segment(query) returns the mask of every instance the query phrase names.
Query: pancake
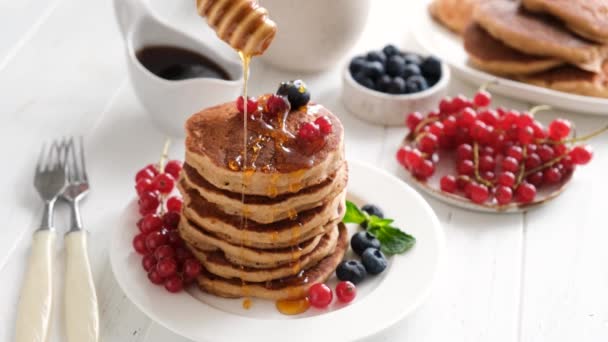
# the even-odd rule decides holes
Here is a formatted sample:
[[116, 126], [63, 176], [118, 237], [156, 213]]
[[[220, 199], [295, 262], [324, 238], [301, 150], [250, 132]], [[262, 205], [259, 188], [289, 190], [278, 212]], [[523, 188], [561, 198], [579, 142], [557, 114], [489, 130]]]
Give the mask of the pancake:
[[[272, 134], [268, 134], [265, 124], [258, 120], [248, 120], [248, 142], [247, 156], [248, 164], [246, 170], [242, 172], [243, 134], [243, 115], [237, 111], [235, 103], [231, 102], [206, 109], [192, 116], [186, 123], [186, 162], [199, 172], [198, 173], [217, 188], [234, 192], [273, 197], [281, 194], [298, 192], [300, 189], [321, 183], [340, 168], [344, 159], [343, 148], [343, 128], [340, 122], [329, 110], [318, 104], [312, 104], [290, 112], [285, 121], [285, 133], [274, 130]], [[333, 130], [323, 141], [321, 146], [311, 146], [304, 144], [293, 136], [302, 123], [313, 121], [320, 116], [327, 116], [333, 124]], [[278, 144], [279, 137], [285, 140], [282, 149]]]
[[301, 298], [307, 295], [309, 287], [317, 283], [323, 283], [333, 274], [335, 269], [342, 260], [348, 247], [349, 241], [347, 230], [343, 223], [338, 224], [339, 234], [337, 243], [334, 252], [327, 256], [314, 266], [308, 269], [301, 271], [297, 275], [265, 282], [242, 282], [240, 279], [219, 277], [204, 269], [202, 273], [197, 279], [200, 288], [204, 291], [218, 296], [234, 298], [245, 296], [276, 300]]
[[468, 24], [471, 19], [474, 5], [478, 0], [435, 0], [428, 6], [429, 12], [434, 19], [444, 26], [456, 33], [461, 34]]
[[231, 215], [242, 216], [259, 223], [270, 223], [289, 218], [295, 218], [298, 212], [314, 208], [322, 205], [329, 199], [338, 196], [346, 187], [348, 175], [346, 162], [343, 162], [341, 168], [322, 183], [302, 189], [296, 193], [283, 194], [275, 197], [271, 197], [256, 195], [242, 195], [236, 192], [231, 192], [217, 188], [207, 181], [193, 168], [186, 163], [183, 168], [182, 178], [184, 190], [193, 189], [207, 201], [215, 204], [225, 213]]
[[[233, 245], [243, 245], [249, 247], [263, 249], [281, 248], [300, 243], [325, 232], [325, 226], [330, 222], [342, 219], [345, 211], [344, 205], [346, 190], [338, 196], [327, 199], [323, 205], [306, 211], [300, 212], [295, 220], [286, 219], [267, 224], [262, 224], [248, 219], [246, 227], [242, 226], [240, 216], [225, 214], [213, 204], [204, 200], [194, 191], [185, 191], [184, 198], [183, 216], [194, 224], [183, 229], [194, 228], [198, 231], [212, 235]], [[205, 238], [188, 229], [183, 233], [189, 233], [189, 237], [203, 243], [212, 244], [216, 249], [223, 247], [218, 244], [213, 245], [209, 238]]]
[[477, 23], [470, 22], [463, 34], [464, 47], [472, 64], [479, 69], [495, 74], [502, 75], [518, 75], [535, 73], [550, 69], [564, 63], [556, 59], [547, 57], [534, 56], [520, 52], [506, 45], [489, 34]]
[[277, 266], [273, 268], [260, 269], [260, 268], [243, 267], [233, 263], [227, 259], [222, 251], [203, 251], [195, 248], [191, 248], [193, 253], [209, 273], [225, 278], [236, 278], [250, 282], [264, 282], [296, 275], [301, 271], [309, 268], [315, 265], [321, 260], [334, 251], [338, 240], [339, 232], [337, 225], [334, 225], [327, 234], [323, 235], [319, 242], [312, 251], [306, 253], [298, 248], [288, 251], [292, 259], [290, 263]]
[[522, 4], [529, 11], [549, 14], [558, 18], [566, 24], [569, 29], [590, 40], [603, 43], [608, 43], [608, 1], [604, 0], [523, 0]]
[[603, 66], [603, 73], [598, 74], [579, 69], [573, 66], [564, 66], [537, 74], [519, 77], [518, 80], [538, 86], [560, 91], [587, 96], [599, 97], [604, 98], [608, 98], [608, 63], [605, 62]]
[[552, 18], [546, 16], [534, 15], [522, 9], [519, 1], [505, 0], [487, 0], [477, 4], [474, 11], [474, 18], [487, 32], [507, 45], [519, 51], [529, 54], [556, 58], [578, 66], [583, 69], [596, 72], [600, 71], [604, 53], [600, 45], [590, 42], [567, 30], [563, 24]]
[[184, 220], [179, 226], [180, 234], [187, 244], [197, 250], [210, 252], [221, 251], [227, 259], [236, 264], [256, 268], [271, 268], [286, 264], [293, 261], [293, 251], [296, 247], [303, 254], [307, 254], [313, 251], [317, 246], [323, 235], [321, 234], [314, 237], [301, 243], [295, 247], [286, 247], [273, 249], [261, 249], [231, 244], [212, 234], [197, 227], [196, 224], [188, 220]]

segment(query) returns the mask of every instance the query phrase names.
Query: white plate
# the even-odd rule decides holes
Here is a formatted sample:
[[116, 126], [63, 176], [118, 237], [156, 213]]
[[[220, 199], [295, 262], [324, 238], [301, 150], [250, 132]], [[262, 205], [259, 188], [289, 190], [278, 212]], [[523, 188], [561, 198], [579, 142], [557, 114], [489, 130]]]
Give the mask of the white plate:
[[[491, 85], [491, 91], [503, 95], [537, 104], [543, 104], [576, 112], [581, 112], [600, 115], [608, 115], [606, 108], [608, 104], [608, 99], [570, 94], [523, 83], [500, 77], [476, 69], [467, 64], [468, 56], [463, 48], [461, 38], [443, 27], [432, 19], [429, 14], [426, 5], [418, 8], [420, 14], [415, 16], [416, 22], [411, 25], [412, 32], [417, 42], [430, 53], [439, 57], [452, 67], [453, 74], [478, 86], [493, 81], [498, 81], [496, 85]], [[428, 0], [420, 3], [427, 4]]]
[[[395, 219], [397, 225], [417, 238], [417, 245], [405, 254], [391, 257], [388, 269], [381, 275], [369, 278], [358, 286], [358, 296], [350, 305], [340, 305], [334, 301], [328, 310], [311, 309], [304, 314], [296, 316], [284, 316], [278, 313], [271, 301], [255, 299], [251, 308], [247, 310], [242, 308], [242, 300], [215, 297], [194, 289], [177, 294], [170, 294], [163, 288], [150, 283], [141, 265], [141, 256], [135, 253], [131, 245], [131, 240], [137, 232], [135, 224], [138, 217], [134, 204], [129, 205], [115, 227], [112, 235], [110, 257], [113, 271], [118, 282], [125, 293], [141, 310], [158, 323], [178, 334], [196, 341], [291, 341], [313, 341], [352, 340], [367, 337], [385, 329], [403, 318], [420, 305], [429, 294], [438, 269], [444, 246], [444, 237], [437, 218], [431, 208], [416, 191], [394, 176], [384, 171], [354, 161], [349, 163], [349, 198], [359, 204], [374, 203], [382, 207], [386, 214]], [[333, 276], [328, 285], [334, 288], [336, 281]], [[351, 226], [349, 230], [354, 231], [357, 227]]]

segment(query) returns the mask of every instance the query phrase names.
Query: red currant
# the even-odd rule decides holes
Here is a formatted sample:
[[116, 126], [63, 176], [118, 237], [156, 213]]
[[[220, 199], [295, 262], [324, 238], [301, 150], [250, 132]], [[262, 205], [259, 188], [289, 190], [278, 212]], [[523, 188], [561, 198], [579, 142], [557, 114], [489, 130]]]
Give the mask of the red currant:
[[459, 111], [472, 106], [472, 102], [462, 94], [459, 94], [459, 95], [452, 99], [451, 106], [452, 104], [452, 110], [457, 111]]
[[164, 282], [164, 284], [166, 290], [172, 293], [176, 293], [181, 291], [183, 288], [183, 279], [178, 276], [173, 276], [169, 278]]
[[164, 280], [164, 278], [156, 271], [156, 267], [148, 272], [148, 279], [154, 284], [158, 285], [163, 284]]
[[463, 175], [472, 176], [474, 173], [475, 168], [474, 165], [473, 161], [468, 159], [466, 160], [462, 160], [458, 162], [457, 167], [457, 171], [459, 175]]
[[145, 215], [156, 212], [157, 209], [160, 204], [159, 196], [157, 192], [148, 191], [141, 194], [138, 201], [139, 207], [139, 211], [141, 215]]
[[144, 193], [145, 192], [154, 191], [153, 187], [152, 180], [147, 178], [143, 178], [138, 181], [137, 182], [135, 188], [138, 195], [140, 195]]
[[444, 126], [443, 126], [442, 122], [438, 121], [434, 122], [428, 126], [428, 132], [432, 133], [433, 134], [437, 137], [443, 135]]
[[481, 204], [487, 201], [489, 197], [489, 192], [488, 188], [484, 185], [473, 182], [472, 181], [469, 187], [470, 195], [469, 193], [470, 198], [474, 203]]
[[399, 163], [400, 164], [405, 167], [405, 161], [407, 154], [411, 152], [411, 148], [408, 146], [402, 146], [402, 147], [398, 149], [396, 154], [396, 158]]
[[337, 285], [335, 291], [336, 291], [336, 295], [339, 301], [343, 303], [349, 303], [353, 301], [356, 296], [357, 292], [356, 288], [354, 284], [348, 281], [340, 281]]
[[536, 171], [529, 175], [528, 176], [526, 179], [527, 182], [533, 185], [537, 188], [541, 187], [544, 181], [543, 174], [543, 172], [541, 171]]
[[167, 173], [171, 175], [175, 180], [179, 179], [179, 175], [182, 169], [182, 164], [180, 161], [176, 160], [171, 160], [166, 164], [165, 169], [165, 173]]
[[477, 113], [471, 108], [465, 108], [461, 113], [459, 119], [459, 125], [462, 127], [470, 127], [475, 122], [477, 115]]
[[183, 242], [183, 240], [182, 240], [178, 230], [174, 229], [173, 230], [169, 230], [167, 233], [168, 241], [171, 246], [176, 247], [181, 246]]
[[140, 180], [145, 179], [151, 180], [156, 175], [147, 167], [137, 172], [135, 179], [135, 180], [137, 184]]
[[159, 169], [157, 165], [158, 164], [149, 164], [144, 168], [152, 172], [153, 176], [155, 176], [159, 174]]
[[331, 302], [333, 298], [333, 294], [330, 288], [326, 285], [322, 283], [316, 283], [309, 288], [308, 293], [309, 300], [311, 305], [317, 308], [323, 309], [327, 307]]
[[146, 235], [142, 233], [136, 235], [133, 240], [132, 243], [134, 250], [138, 253], [144, 255], [148, 253], [148, 250], [146, 246]]
[[593, 152], [590, 146], [586, 145], [582, 146], [576, 146], [569, 152], [569, 156], [571, 157], [573, 163], [577, 165], [584, 165], [588, 163], [592, 158], [593, 156]]
[[515, 159], [519, 162], [523, 159], [523, 149], [519, 146], [515, 145], [510, 147], [507, 149], [506, 155], [511, 157]]
[[408, 114], [406, 118], [406, 125], [410, 131], [414, 131], [415, 129], [420, 123], [423, 119], [423, 115], [419, 112], [413, 112], [409, 114]]
[[511, 157], [505, 157], [502, 162], [501, 167], [503, 171], [508, 171], [514, 173], [516, 173], [519, 169], [519, 163], [515, 158]]
[[331, 120], [326, 116], [322, 116], [318, 118], [317, 118], [314, 123], [318, 126], [320, 131], [321, 135], [325, 136], [333, 132], [333, 126]]
[[[248, 114], [252, 114], [256, 112], [258, 108], [258, 104], [257, 100], [253, 97], [248, 97], [247, 100], [247, 112]], [[244, 100], [242, 96], [239, 96], [236, 101], [237, 110], [241, 113], [244, 113]]]
[[493, 157], [489, 155], [484, 155], [479, 158], [479, 170], [482, 171], [493, 171], [495, 168], [496, 164]]
[[148, 214], [142, 218], [142, 223], [141, 221], [140, 229], [142, 233], [148, 234], [152, 232], [160, 230], [162, 228], [163, 222], [161, 218], [158, 215], [154, 214]]
[[531, 127], [534, 121], [534, 120], [533, 116], [529, 113], [525, 112], [520, 114], [517, 118], [515, 124], [516, 122], [517, 127], [520, 128]]
[[441, 178], [440, 183], [440, 187], [442, 191], [450, 193], [455, 193], [457, 189], [457, 182], [455, 177], [451, 175], [446, 175]]
[[560, 156], [564, 155], [568, 152], [568, 148], [566, 145], [562, 144], [558, 144], [553, 146], [554, 151], [556, 156]]
[[320, 136], [320, 130], [318, 125], [314, 123], [308, 122], [307, 123], [303, 123], [300, 127], [298, 133], [298, 137], [303, 140], [309, 142], [313, 141], [319, 138]]
[[556, 167], [550, 167], [544, 171], [543, 178], [545, 183], [550, 184], [554, 184], [560, 182], [562, 178], [562, 174], [560, 170]]
[[173, 211], [169, 211], [163, 215], [163, 221], [164, 225], [167, 229], [172, 230], [177, 228], [180, 220], [180, 214], [177, 212]]
[[407, 169], [414, 170], [418, 168], [423, 161], [422, 155], [420, 151], [416, 149], [412, 149], [406, 153], [404, 163]]
[[177, 270], [177, 262], [172, 258], [166, 258], [158, 261], [156, 268], [156, 270], [159, 274], [161, 277], [166, 278], [176, 274]]
[[484, 179], [490, 181], [494, 181], [494, 180], [496, 176], [494, 172], [492, 171], [483, 171], [480, 176]]
[[423, 160], [422, 162], [414, 171], [415, 176], [422, 180], [426, 180], [427, 179], [433, 175], [435, 171], [435, 164], [430, 160]]
[[537, 149], [537, 153], [541, 159], [542, 162], [547, 162], [551, 160], [555, 157], [555, 152], [553, 148], [551, 146], [545, 144], [541, 146]]
[[437, 136], [431, 133], [427, 133], [423, 135], [422, 136], [418, 142], [418, 146], [420, 150], [421, 151], [428, 154], [431, 154], [435, 152], [438, 146], [438, 141]]
[[287, 113], [291, 110], [290, 104], [286, 97], [279, 95], [273, 94], [267, 99], [266, 106], [269, 114], [276, 116], [280, 114]]
[[559, 141], [565, 138], [570, 134], [571, 126], [570, 122], [566, 120], [562, 119], [556, 119], [549, 124], [548, 130], [548, 134], [550, 139], [557, 141]]
[[199, 261], [193, 258], [189, 258], [191, 259], [186, 259], [184, 262], [183, 270], [184, 274], [188, 276], [193, 278], [199, 276], [202, 270], [202, 267]]
[[503, 205], [507, 204], [511, 202], [513, 196], [513, 192], [511, 188], [503, 185], [499, 185], [496, 189], [495, 193], [495, 197], [498, 203], [498, 204]]
[[490, 109], [486, 109], [479, 113], [479, 119], [486, 124], [491, 126], [495, 126], [496, 125], [498, 121], [498, 117], [495, 111]]
[[457, 126], [457, 121], [455, 117], [453, 116], [449, 116], [442, 121], [443, 127], [443, 131], [446, 136], [453, 136], [456, 134]]
[[181, 247], [177, 247], [175, 250], [175, 257], [177, 261], [181, 263], [188, 259], [193, 257], [192, 253], [186, 248], [182, 246]]
[[441, 99], [439, 103], [439, 109], [440, 113], [445, 114], [449, 114], [454, 112], [454, 109], [452, 105], [452, 100], [450, 97], [446, 97], [446, 98]]
[[145, 239], [145, 247], [146, 245], [148, 251], [152, 252], [154, 251], [159, 247], [166, 244], [168, 242], [168, 238], [166, 234], [164, 234], [160, 231], [156, 231], [147, 235]]
[[516, 179], [514, 173], [508, 171], [504, 171], [498, 174], [497, 184], [505, 186], [508, 187], [512, 187], [514, 184]]
[[484, 90], [479, 90], [475, 95], [473, 99], [473, 104], [477, 107], [488, 107], [491, 103], [492, 96], [491, 95], [488, 91]]
[[142, 265], [145, 271], [148, 272], [155, 268], [157, 261], [153, 255], [151, 254], [146, 254], [142, 259]]
[[162, 245], [155, 249], [153, 254], [157, 261], [159, 261], [168, 258], [174, 258], [175, 254], [175, 250], [169, 245]]
[[528, 144], [532, 142], [534, 138], [534, 132], [531, 126], [524, 126], [519, 129], [517, 139], [519, 143], [523, 145]]
[[529, 203], [533, 201], [536, 195], [536, 188], [534, 185], [527, 183], [522, 183], [516, 190], [516, 191], [515, 195], [518, 202], [523, 203]]
[[177, 213], [181, 212], [182, 205], [183, 203], [181, 199], [178, 197], [175, 196], [168, 198], [166, 204], [167, 210], [171, 212], [177, 212]]
[[480, 120], [475, 120], [473, 124], [471, 126], [470, 131], [471, 137], [475, 140], [480, 142], [484, 142], [489, 140], [490, 131], [486, 124]]
[[457, 160], [469, 160], [473, 159], [473, 149], [471, 145], [469, 144], [463, 144], [459, 145], [456, 152], [457, 158]]
[[170, 174], [166, 173], [163, 173], [156, 176], [153, 181], [153, 185], [156, 190], [163, 194], [167, 194], [171, 192], [173, 189], [175, 184], [175, 180], [174, 179]]
[[538, 154], [534, 153], [532, 153], [528, 155], [525, 162], [525, 167], [529, 170], [533, 169], [541, 165], [543, 163], [542, 162]]

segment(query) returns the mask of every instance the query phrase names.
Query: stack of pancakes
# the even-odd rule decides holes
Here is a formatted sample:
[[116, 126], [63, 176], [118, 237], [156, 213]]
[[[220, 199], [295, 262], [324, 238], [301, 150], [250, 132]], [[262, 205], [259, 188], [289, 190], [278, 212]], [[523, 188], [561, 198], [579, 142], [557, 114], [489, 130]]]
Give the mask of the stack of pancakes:
[[[243, 117], [233, 102], [203, 110], [191, 117], [186, 124], [187, 135], [185, 164], [178, 186], [185, 200], [179, 230], [188, 247], [201, 262], [205, 269], [197, 282], [204, 291], [224, 297], [256, 297], [272, 299], [302, 298], [312, 284], [325, 281], [335, 270], [348, 246], [348, 236], [341, 220], [344, 214], [345, 191], [348, 176], [343, 147], [343, 129], [338, 119], [323, 106], [310, 104], [287, 114], [282, 129], [275, 119], [266, 123], [256, 120], [248, 120], [246, 161], [243, 154]], [[320, 116], [327, 116], [333, 124], [333, 132], [312, 146], [294, 139], [288, 132], [296, 132], [301, 123], [313, 121]], [[269, 131], [268, 124], [276, 127]]]
[[[462, 30], [465, 49], [469, 56], [470, 62], [478, 68], [494, 74], [508, 77], [528, 83], [561, 91], [596, 97], [608, 97], [608, 65], [605, 61], [608, 53], [608, 2], [601, 0], [473, 0], [476, 2], [465, 16], [472, 18]], [[439, 3], [448, 0], [435, 0]]]

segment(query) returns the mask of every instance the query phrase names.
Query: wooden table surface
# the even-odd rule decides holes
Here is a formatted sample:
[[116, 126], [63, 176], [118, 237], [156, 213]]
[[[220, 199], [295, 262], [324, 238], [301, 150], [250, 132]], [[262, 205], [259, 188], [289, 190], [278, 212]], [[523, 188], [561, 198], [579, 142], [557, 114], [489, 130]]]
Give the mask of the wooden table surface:
[[[42, 206], [32, 184], [33, 166], [42, 142], [64, 135], [85, 135], [92, 192], [83, 207], [84, 225], [91, 233], [90, 253], [101, 313], [102, 341], [123, 342], [187, 341], [153, 322], [136, 308], [120, 290], [110, 269], [108, 255], [109, 224], [133, 197], [133, 175], [143, 165], [157, 159], [165, 137], [152, 124], [134, 95], [127, 77], [123, 43], [115, 22], [111, 1], [45, 0], [0, 1], [0, 147], [6, 163], [0, 170], [0, 215], [4, 223], [0, 233], [0, 341], [12, 341], [16, 306], [32, 232], [39, 223]], [[371, 341], [490, 341], [494, 342], [573, 341], [608, 341], [608, 226], [606, 218], [608, 186], [608, 135], [594, 140], [595, 158], [591, 164], [579, 170], [565, 194], [544, 207], [526, 214], [492, 215], [468, 212], [428, 199], [439, 218], [447, 236], [447, 254], [431, 296], [418, 311]], [[315, 99], [339, 115], [345, 127], [348, 158], [366, 161], [394, 173], [400, 172], [393, 155], [406, 130], [402, 128], [372, 126], [357, 119], [345, 110], [340, 97], [340, 67], [321, 74], [299, 75], [278, 71], [257, 62], [253, 64], [252, 93], [261, 93], [274, 89], [281, 80], [302, 77], [308, 82]], [[353, 52], [381, 47], [389, 41], [411, 50], [417, 49], [410, 36], [409, 19], [425, 13], [414, 8], [413, 1], [374, 0], [368, 26]], [[191, 1], [153, 0], [153, 5], [159, 16], [194, 35], [205, 31], [205, 24], [193, 14]], [[545, 123], [557, 115], [574, 121], [579, 131], [590, 131], [605, 124], [608, 118], [555, 111], [538, 114]], [[51, 341], [63, 341], [61, 307], [57, 304]], [[450, 86], [452, 93], [474, 94], [475, 87], [454, 78]], [[496, 103], [524, 110], [533, 105], [495, 96]], [[68, 217], [66, 207], [59, 206], [56, 225], [64, 232]], [[63, 266], [58, 262], [56, 303], [61, 303]], [[177, 158], [183, 155], [182, 140], [172, 145], [171, 154]], [[353, 324], [365, 324], [365, 317], [353, 317]], [[56, 256], [60, 262], [65, 255], [60, 245]], [[402, 294], [386, 293], [397, 298]]]

